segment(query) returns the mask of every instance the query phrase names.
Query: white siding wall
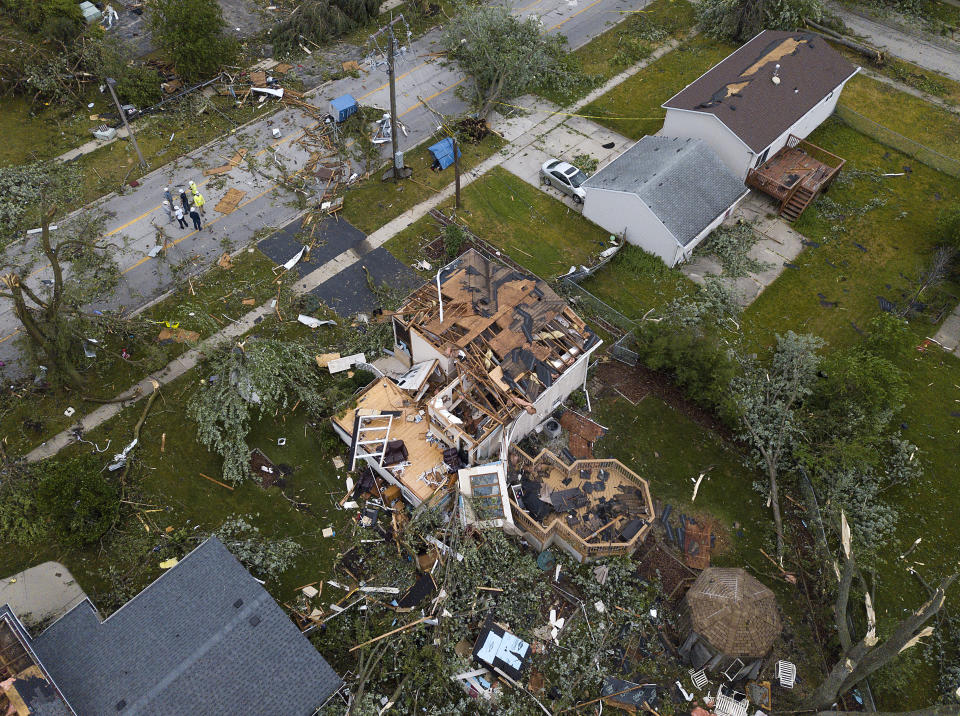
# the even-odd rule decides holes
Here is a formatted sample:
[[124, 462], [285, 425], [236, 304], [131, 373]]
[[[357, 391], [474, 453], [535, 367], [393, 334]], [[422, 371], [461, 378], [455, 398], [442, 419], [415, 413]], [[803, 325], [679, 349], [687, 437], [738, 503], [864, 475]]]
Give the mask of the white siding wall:
[[411, 347], [411, 357], [412, 363], [418, 363], [430, 360], [437, 359], [440, 361], [440, 366], [446, 375], [449, 371], [450, 359], [442, 354], [428, 341], [414, 329], [410, 329]]
[[731, 130], [712, 114], [667, 108], [663, 127], [658, 134], [662, 136], [683, 138], [685, 137], [700, 138], [706, 141], [733, 173], [740, 178], [746, 178], [747, 170], [753, 166], [755, 155]]
[[649, 208], [634, 194], [586, 186], [583, 212], [584, 216], [613, 234], [625, 236], [626, 241], [660, 257], [671, 267], [676, 263], [677, 241], [669, 231]]
[[845, 81], [819, 103], [812, 108], [786, 131], [770, 144], [769, 148], [768, 157], [772, 156], [780, 149], [785, 146], [788, 138], [792, 134], [804, 139], [810, 134], [833, 113], [842, 90], [847, 81]]

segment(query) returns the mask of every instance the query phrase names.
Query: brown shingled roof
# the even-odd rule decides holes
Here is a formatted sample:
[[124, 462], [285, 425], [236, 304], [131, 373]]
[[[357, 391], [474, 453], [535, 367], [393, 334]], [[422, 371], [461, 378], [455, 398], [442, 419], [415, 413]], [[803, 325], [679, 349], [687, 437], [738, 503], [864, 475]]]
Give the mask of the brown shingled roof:
[[755, 658], [765, 656], [782, 630], [774, 592], [740, 568], [709, 568], [702, 572], [685, 596], [693, 630], [708, 640], [716, 650], [733, 657]]
[[[772, 31], [763, 31], [662, 105], [666, 109], [681, 109], [713, 114], [735, 133], [753, 151], [760, 152], [805, 114], [856, 72], [856, 68], [818, 36], [802, 32]], [[775, 85], [772, 78], [778, 62], [780, 83]]]

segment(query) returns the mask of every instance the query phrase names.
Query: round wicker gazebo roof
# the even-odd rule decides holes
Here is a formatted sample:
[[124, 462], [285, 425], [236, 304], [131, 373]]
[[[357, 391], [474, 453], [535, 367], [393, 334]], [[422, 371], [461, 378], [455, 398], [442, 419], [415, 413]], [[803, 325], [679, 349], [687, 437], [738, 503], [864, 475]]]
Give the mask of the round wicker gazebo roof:
[[686, 594], [685, 601], [690, 613], [692, 630], [708, 640], [716, 650], [730, 656], [753, 658], [765, 656], [782, 630], [774, 593], [741, 568], [711, 568], [704, 570]]

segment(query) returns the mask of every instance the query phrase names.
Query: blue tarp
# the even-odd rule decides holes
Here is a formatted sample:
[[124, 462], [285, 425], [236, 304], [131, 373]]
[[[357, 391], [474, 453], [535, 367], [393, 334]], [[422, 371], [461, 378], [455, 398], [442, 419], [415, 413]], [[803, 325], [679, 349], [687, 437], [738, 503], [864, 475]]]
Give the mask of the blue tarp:
[[356, 99], [350, 93], [345, 95], [335, 98], [330, 101], [331, 110], [337, 122], [342, 122], [358, 111], [358, 104]]
[[[453, 152], [454, 144], [452, 138], [446, 138], [429, 147], [429, 150], [441, 170], [446, 168], [454, 163], [454, 156]], [[457, 150], [457, 157], [463, 156], [457, 148]]]

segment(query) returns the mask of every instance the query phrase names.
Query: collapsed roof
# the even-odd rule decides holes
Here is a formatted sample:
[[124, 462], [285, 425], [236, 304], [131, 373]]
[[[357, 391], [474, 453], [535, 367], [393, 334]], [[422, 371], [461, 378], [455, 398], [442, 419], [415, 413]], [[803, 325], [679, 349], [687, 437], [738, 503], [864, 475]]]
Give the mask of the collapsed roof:
[[666, 109], [678, 109], [713, 114], [730, 129], [754, 152], [761, 152], [815, 106], [858, 71], [823, 39], [810, 33], [764, 30], [662, 105]]
[[481, 384], [481, 396], [470, 395], [481, 409], [501, 422], [524, 409], [533, 412], [532, 403], [586, 352], [599, 343], [599, 339], [545, 281], [488, 259], [472, 249], [442, 270], [439, 278], [442, 308], [436, 282], [427, 284], [413, 293], [394, 317], [404, 328], [417, 332], [444, 356], [456, 359], [457, 368], [467, 375], [471, 385]]

